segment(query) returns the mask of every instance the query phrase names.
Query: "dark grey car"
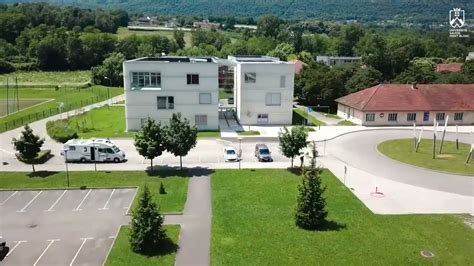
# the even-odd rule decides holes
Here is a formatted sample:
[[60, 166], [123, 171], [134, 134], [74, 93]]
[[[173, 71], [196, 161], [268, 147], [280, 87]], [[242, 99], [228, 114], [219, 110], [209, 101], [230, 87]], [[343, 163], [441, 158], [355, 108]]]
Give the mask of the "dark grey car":
[[268, 147], [264, 144], [256, 144], [255, 147], [255, 157], [261, 162], [272, 162], [273, 160], [271, 156], [271, 153]]

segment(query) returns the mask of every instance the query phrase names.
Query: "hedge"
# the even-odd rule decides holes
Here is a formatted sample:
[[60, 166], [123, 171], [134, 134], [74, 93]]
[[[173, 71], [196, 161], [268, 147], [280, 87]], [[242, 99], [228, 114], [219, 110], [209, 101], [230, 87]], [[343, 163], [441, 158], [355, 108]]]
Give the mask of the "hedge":
[[31, 161], [24, 158], [18, 153], [15, 154], [18, 160], [25, 163], [30, 164], [32, 163], [37, 164], [42, 164], [49, 160], [50, 158], [54, 156], [54, 155], [51, 154], [51, 150], [47, 149], [48, 150], [42, 150], [39, 152], [37, 157]]
[[59, 142], [64, 143], [71, 139], [75, 139], [79, 138], [78, 134], [73, 130], [69, 128], [65, 127], [67, 126], [67, 121], [65, 120], [60, 120], [58, 121], [48, 121], [46, 126], [48, 135], [53, 139]]

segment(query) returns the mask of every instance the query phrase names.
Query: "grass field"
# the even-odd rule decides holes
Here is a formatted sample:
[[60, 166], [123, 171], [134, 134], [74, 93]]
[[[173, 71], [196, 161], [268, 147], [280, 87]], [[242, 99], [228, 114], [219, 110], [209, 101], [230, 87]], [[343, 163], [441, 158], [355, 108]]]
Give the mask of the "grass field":
[[308, 115], [305, 111], [298, 108], [294, 108], [293, 111], [293, 119], [292, 124], [295, 125], [300, 125], [304, 124], [306, 118], [307, 122], [308, 120], [308, 125], [312, 125], [317, 126], [319, 125], [324, 126], [325, 124], [324, 122], [320, 121], [314, 117], [310, 115]]
[[0, 75], [0, 83], [3, 90], [6, 85], [8, 79], [9, 86], [14, 87], [15, 85], [15, 78], [19, 79], [18, 80], [18, 84], [24, 87], [26, 86], [43, 87], [62, 85], [63, 86], [76, 86], [83, 85], [91, 81], [91, 73], [88, 69], [84, 71], [54, 71], [44, 72], [40, 71], [22, 72], [15, 72], [7, 74]]
[[[144, 36], [157, 35], [166, 37], [172, 39], [174, 39], [173, 35], [173, 31], [148, 31], [134, 30], [130, 30], [126, 27], [120, 27], [117, 31], [117, 36], [119, 40], [125, 38], [134, 34], [138, 36]], [[191, 32], [184, 32], [184, 39], [186, 43], [186, 46], [189, 47], [191, 46]]]
[[454, 173], [472, 175], [474, 176], [474, 160], [471, 160], [469, 164], [465, 163], [471, 145], [460, 143], [459, 147], [457, 151], [455, 142], [447, 141], [444, 142], [442, 154], [439, 154], [440, 141], [437, 141], [436, 148], [436, 159], [432, 159], [433, 140], [427, 139], [422, 139], [417, 154], [414, 150], [414, 139], [398, 139], [384, 142], [378, 145], [379, 151], [390, 158], [406, 163], [430, 169], [447, 172]]
[[[93, 86], [89, 88], [83, 88], [63, 87], [59, 89], [51, 88], [19, 88], [19, 103], [25, 107], [32, 104], [37, 104], [32, 107], [22, 110], [20, 105], [20, 111], [9, 114], [8, 116], [0, 117], [0, 132], [19, 127], [26, 123], [32, 122], [58, 113], [58, 108], [61, 101], [64, 105], [62, 111], [71, 110], [100, 101], [107, 99], [108, 88], [101, 86]], [[5, 88], [0, 88], [0, 116], [6, 114], [7, 100], [7, 92]], [[16, 111], [16, 103], [12, 101], [18, 97], [10, 90], [8, 93], [10, 111]], [[119, 95], [123, 93], [123, 88], [110, 88], [111, 97]]]
[[168, 237], [175, 246], [170, 245], [170, 248], [159, 254], [152, 256], [148, 256], [135, 253], [132, 251], [129, 242], [129, 238], [130, 226], [122, 226], [117, 238], [105, 264], [105, 265], [124, 266], [135, 265], [139, 266], [144, 265], [169, 265], [171, 266], [175, 264], [175, 259], [177, 250], [176, 249], [178, 243], [180, 227], [179, 225], [164, 225]]
[[[66, 119], [54, 121], [56, 127], [68, 127], [76, 131], [81, 138], [104, 137], [112, 138], [123, 137], [128, 137], [132, 138], [136, 132], [125, 132], [125, 110], [123, 106], [112, 106], [110, 107], [105, 107], [94, 109], [81, 115], [70, 117], [68, 123]], [[198, 134], [198, 138], [216, 138], [220, 137], [220, 131], [200, 131]]]
[[[104, 187], [139, 186], [140, 190], [147, 183], [155, 201], [160, 208], [160, 212], [182, 212], [187, 196], [187, 185], [188, 183], [187, 172], [183, 171], [158, 171], [149, 175], [143, 171], [128, 171], [124, 172], [69, 172], [70, 186], [75, 187], [87, 186], [88, 187]], [[0, 172], [0, 189], [44, 188], [62, 188], [66, 187], [66, 172], [37, 172], [35, 176], [30, 173], [20, 172]], [[159, 194], [160, 183], [164, 184], [167, 194], [163, 195]], [[134, 201], [134, 206], [137, 202], [138, 201]]]
[[[472, 229], [463, 223], [462, 219], [467, 217], [451, 215], [376, 215], [371, 212], [345, 187], [328, 171], [324, 171], [322, 179], [327, 188], [325, 194], [330, 222], [324, 231], [306, 231], [296, 227], [294, 221], [294, 212], [296, 204], [297, 187], [301, 177], [286, 170], [219, 170], [211, 177], [213, 216], [212, 223], [211, 264], [216, 265], [394, 265], [446, 264], [453, 265], [474, 265], [474, 235]], [[428, 259], [420, 256], [421, 250], [428, 250], [434, 253], [435, 257]]]
[[238, 135], [243, 136], [251, 136], [260, 135], [260, 132], [259, 131], [255, 131], [251, 130], [253, 131], [244, 131], [238, 132]]

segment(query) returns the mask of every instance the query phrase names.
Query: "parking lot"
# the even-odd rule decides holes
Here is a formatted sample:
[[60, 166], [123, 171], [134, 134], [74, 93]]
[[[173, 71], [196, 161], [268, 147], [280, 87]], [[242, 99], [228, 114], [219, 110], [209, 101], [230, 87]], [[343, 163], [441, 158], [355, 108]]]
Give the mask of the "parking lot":
[[99, 265], [103, 264], [121, 225], [130, 223], [127, 214], [136, 193], [136, 188], [125, 188], [123, 189], [95, 189], [73, 190], [36, 190], [14, 191], [0, 191], [0, 235], [7, 244], [9, 250], [7, 255], [1, 263], [5, 265]]

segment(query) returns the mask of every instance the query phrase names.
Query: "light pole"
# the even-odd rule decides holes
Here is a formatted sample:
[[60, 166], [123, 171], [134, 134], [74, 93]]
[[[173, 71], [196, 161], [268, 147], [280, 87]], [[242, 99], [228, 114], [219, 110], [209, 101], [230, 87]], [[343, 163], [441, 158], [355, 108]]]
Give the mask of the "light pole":
[[66, 170], [67, 186], [68, 188], [70, 185], [69, 180], [68, 165], [67, 154], [68, 150], [66, 150], [64, 152], [65, 154], [65, 158]]
[[104, 76], [104, 80], [105, 79], [109, 80], [109, 86], [107, 88], [107, 97], [109, 105], [108, 103], [108, 109], [110, 106], [110, 87], [112, 86], [112, 82], [110, 78], [106, 76]]
[[242, 137], [238, 137], [239, 143], [239, 171], [241, 168], [241, 161], [242, 151], [241, 147]]

